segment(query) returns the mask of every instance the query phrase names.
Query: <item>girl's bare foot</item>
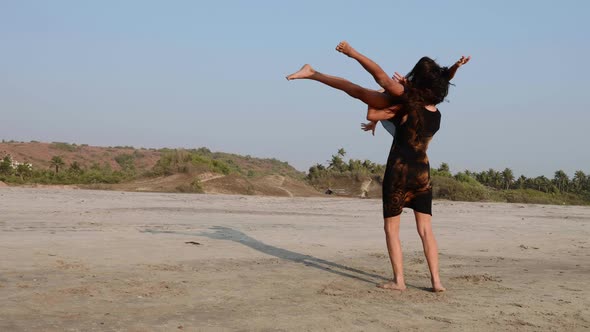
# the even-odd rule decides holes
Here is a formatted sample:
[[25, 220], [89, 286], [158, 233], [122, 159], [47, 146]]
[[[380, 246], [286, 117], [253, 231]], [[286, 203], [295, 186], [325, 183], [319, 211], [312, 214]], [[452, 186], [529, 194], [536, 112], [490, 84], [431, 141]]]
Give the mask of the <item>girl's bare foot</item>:
[[336, 48], [337, 51], [342, 53], [348, 56], [351, 56], [351, 54], [354, 50], [347, 41], [343, 41], [339, 43]]
[[438, 293], [438, 292], [442, 292], [446, 291], [446, 287], [445, 289], [442, 285], [443, 284], [439, 282], [437, 283], [433, 283], [433, 289], [432, 287], [433, 292]]
[[309, 64], [305, 64], [300, 70], [286, 77], [287, 80], [302, 79], [308, 78], [313, 75], [315, 71]]
[[398, 283], [391, 281], [377, 285], [377, 287], [384, 289], [395, 290], [402, 291], [406, 290], [406, 288], [405, 284]]

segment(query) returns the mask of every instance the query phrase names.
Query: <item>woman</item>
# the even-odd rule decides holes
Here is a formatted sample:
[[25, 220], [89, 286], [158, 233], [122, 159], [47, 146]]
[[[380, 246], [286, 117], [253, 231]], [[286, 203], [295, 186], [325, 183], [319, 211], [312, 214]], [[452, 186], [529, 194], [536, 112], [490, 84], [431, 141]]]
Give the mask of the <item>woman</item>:
[[427, 57], [420, 59], [405, 80], [387, 75], [377, 64], [355, 50], [347, 42], [341, 42], [336, 49], [356, 60], [372, 75], [384, 91], [375, 91], [361, 87], [344, 79], [323, 74], [316, 71], [309, 65], [305, 65], [297, 72], [287, 77], [287, 79], [309, 79], [318, 81], [345, 92], [367, 104], [369, 109], [367, 118], [371, 121], [390, 120], [396, 127], [394, 143], [390, 151], [383, 183], [383, 210], [387, 247], [394, 274], [393, 281], [378, 285], [383, 288], [402, 291], [406, 289], [403, 271], [401, 244], [399, 237], [400, 216], [404, 207], [408, 207], [414, 210], [417, 228], [422, 241], [431, 276], [433, 291], [440, 292], [445, 290], [439, 277], [438, 251], [431, 224], [432, 188], [430, 182], [430, 168], [426, 152], [430, 141], [440, 126], [441, 115], [436, 106], [446, 98], [449, 82], [458, 68], [470, 59], [462, 57], [452, 68], [441, 67], [433, 60]]

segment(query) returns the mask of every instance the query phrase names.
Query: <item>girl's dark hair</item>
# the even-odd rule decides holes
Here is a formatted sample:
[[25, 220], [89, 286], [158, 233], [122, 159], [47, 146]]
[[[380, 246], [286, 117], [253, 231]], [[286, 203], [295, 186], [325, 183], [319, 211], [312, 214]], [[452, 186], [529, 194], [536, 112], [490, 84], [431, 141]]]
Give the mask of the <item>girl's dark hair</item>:
[[404, 97], [405, 111], [410, 115], [409, 120], [413, 130], [409, 131], [414, 133], [408, 138], [410, 143], [414, 146], [418, 143], [417, 137], [420, 132], [423, 121], [423, 112], [418, 110], [428, 105], [435, 105], [444, 101], [448, 93], [449, 87], [449, 69], [438, 65], [434, 60], [428, 57], [422, 57], [416, 64], [412, 70], [406, 75], [407, 82], [405, 88]]
[[408, 101], [414, 103], [421, 103], [423, 106], [431, 104], [438, 104], [442, 102], [448, 94], [449, 82], [449, 69], [446, 67], [441, 67], [432, 59], [428, 57], [422, 57], [416, 64], [412, 70], [406, 76], [408, 83]]

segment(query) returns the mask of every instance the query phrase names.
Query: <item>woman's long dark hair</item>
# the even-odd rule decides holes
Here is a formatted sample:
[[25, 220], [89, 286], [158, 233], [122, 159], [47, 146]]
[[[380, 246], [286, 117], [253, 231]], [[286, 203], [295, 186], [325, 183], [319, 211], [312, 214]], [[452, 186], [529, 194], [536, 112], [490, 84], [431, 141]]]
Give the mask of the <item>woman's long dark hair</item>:
[[408, 141], [413, 145], [417, 142], [417, 133], [421, 132], [421, 128], [423, 121], [423, 113], [419, 110], [428, 105], [435, 105], [441, 103], [447, 97], [449, 86], [449, 69], [438, 65], [434, 60], [428, 57], [422, 57], [416, 64], [412, 70], [406, 76], [407, 82], [405, 86], [404, 99], [404, 108], [406, 113], [411, 115], [407, 121], [412, 121], [407, 124], [413, 127], [412, 134]]
[[437, 104], [443, 102], [448, 93], [449, 83], [449, 69], [446, 67], [441, 67], [432, 59], [428, 57], [422, 57], [416, 64], [412, 70], [408, 73], [406, 77], [408, 84], [407, 88], [409, 88], [408, 101], [420, 103], [424, 105]]

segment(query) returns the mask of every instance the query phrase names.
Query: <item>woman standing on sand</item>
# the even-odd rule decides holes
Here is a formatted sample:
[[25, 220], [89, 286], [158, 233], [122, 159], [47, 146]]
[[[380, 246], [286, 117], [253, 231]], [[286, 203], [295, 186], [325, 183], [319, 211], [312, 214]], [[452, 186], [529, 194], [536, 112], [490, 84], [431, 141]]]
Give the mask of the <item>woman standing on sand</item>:
[[319, 73], [307, 64], [286, 79], [308, 79], [315, 80], [340, 90], [366, 103], [369, 107], [367, 118], [372, 121], [389, 120], [396, 125], [395, 139], [389, 155], [383, 182], [383, 212], [387, 246], [394, 276], [392, 281], [379, 285], [382, 288], [402, 291], [406, 289], [403, 271], [403, 259], [399, 231], [400, 219], [403, 207], [413, 208], [418, 232], [422, 241], [431, 276], [433, 291], [440, 292], [445, 291], [439, 275], [438, 250], [431, 223], [432, 189], [430, 181], [430, 167], [426, 152], [430, 141], [439, 128], [441, 115], [436, 106], [443, 101], [448, 93], [449, 82], [458, 68], [470, 59], [462, 57], [452, 68], [441, 67], [433, 60], [427, 57], [421, 58], [408, 75], [405, 81], [389, 77], [376, 63], [358, 52], [345, 42], [341, 42], [336, 49], [346, 55], [358, 61], [374, 78], [377, 83], [383, 88], [383, 92], [366, 89], [344, 79]]

